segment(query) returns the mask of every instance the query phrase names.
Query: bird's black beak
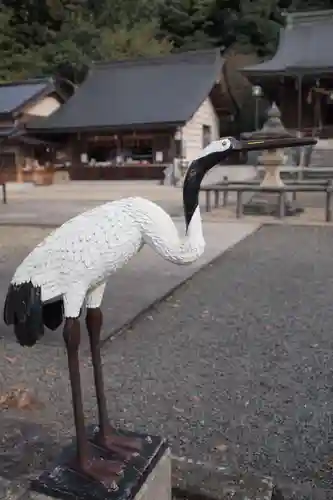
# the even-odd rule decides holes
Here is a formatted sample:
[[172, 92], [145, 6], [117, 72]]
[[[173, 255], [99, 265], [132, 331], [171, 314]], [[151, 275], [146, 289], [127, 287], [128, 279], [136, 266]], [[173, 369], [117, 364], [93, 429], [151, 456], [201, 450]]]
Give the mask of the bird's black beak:
[[266, 150], [293, 147], [309, 145], [313, 145], [317, 143], [317, 140], [313, 138], [305, 138], [284, 137], [278, 138], [272, 138], [244, 139], [238, 140], [234, 139], [232, 144], [234, 150], [242, 151], [247, 152], [245, 151]]

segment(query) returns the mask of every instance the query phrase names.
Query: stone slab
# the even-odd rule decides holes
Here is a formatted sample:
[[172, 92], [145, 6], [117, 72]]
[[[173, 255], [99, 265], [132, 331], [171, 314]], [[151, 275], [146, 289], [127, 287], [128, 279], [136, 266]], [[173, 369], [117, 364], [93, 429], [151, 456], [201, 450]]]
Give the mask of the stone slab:
[[[269, 215], [279, 217], [279, 195], [276, 193], [256, 193], [243, 205], [243, 213], [246, 215]], [[301, 207], [300, 204], [292, 200], [292, 197], [288, 194], [286, 194], [286, 200], [284, 204], [284, 216], [290, 216], [295, 215], [304, 211]]]
[[[168, 448], [161, 456], [136, 495], [135, 494], [134, 500], [171, 500], [171, 460]], [[29, 491], [24, 494], [24, 496], [20, 497], [20, 500], [50, 500], [49, 496], [40, 493]]]
[[[168, 443], [160, 437], [121, 430], [117, 429], [118, 434], [142, 440], [142, 450], [126, 464], [123, 474], [119, 479], [107, 478], [105, 483], [94, 481], [76, 471], [69, 465], [75, 456], [76, 440], [74, 439], [70, 445], [65, 447], [60, 455], [52, 466], [31, 483], [32, 490], [55, 498], [73, 500], [78, 498], [82, 500], [134, 500], [138, 499], [147, 500], [152, 500], [154, 491], [160, 490], [163, 495], [160, 500], [169, 500], [171, 495], [171, 476], [166, 473], [165, 467], [163, 467], [163, 474], [155, 469], [168, 452]], [[97, 459], [113, 461], [119, 459], [116, 455], [91, 444], [91, 449]], [[159, 485], [159, 480], [164, 477], [164, 484]]]
[[159, 460], [156, 465], [147, 478], [146, 482], [143, 485], [140, 490], [135, 497], [135, 500], [171, 500], [171, 461], [170, 454], [169, 450], [166, 450]]

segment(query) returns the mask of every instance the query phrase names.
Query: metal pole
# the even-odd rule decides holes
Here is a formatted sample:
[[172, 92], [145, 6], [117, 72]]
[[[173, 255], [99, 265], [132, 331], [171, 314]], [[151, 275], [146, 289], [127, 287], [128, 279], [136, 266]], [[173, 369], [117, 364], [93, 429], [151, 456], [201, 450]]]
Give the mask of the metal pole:
[[328, 183], [326, 190], [326, 194], [325, 213], [325, 218], [326, 222], [331, 222], [332, 218], [332, 180], [329, 180]]
[[297, 117], [297, 126], [299, 133], [299, 137], [301, 137], [302, 119], [302, 77], [303, 76], [299, 75], [297, 80], [298, 84], [298, 98]]
[[257, 131], [259, 128], [259, 98], [257, 95], [255, 98], [255, 130]]
[[4, 180], [4, 183], [2, 185], [2, 192], [3, 204], [7, 204], [7, 194], [6, 187], [6, 183]]
[[206, 190], [206, 212], [210, 212], [211, 211], [210, 194], [211, 194], [210, 190]]
[[[225, 207], [227, 206], [228, 196], [228, 192], [229, 191], [225, 190], [223, 192], [223, 199], [222, 206]], [[229, 177], [225, 176], [223, 178], [223, 184], [227, 185], [228, 183], [228, 178]]]
[[241, 218], [243, 212], [242, 199], [242, 192], [241, 190], [237, 190], [237, 194], [236, 209], [236, 218]]
[[[297, 116], [297, 122], [298, 136], [301, 137], [302, 133], [301, 134], [302, 122], [302, 76], [298, 74], [298, 80], [297, 78], [298, 86], [298, 95]], [[298, 173], [298, 179], [299, 181], [303, 179], [303, 172], [301, 169]], [[304, 158], [304, 146], [301, 151], [300, 160], [300, 165], [301, 167], [302, 155]]]

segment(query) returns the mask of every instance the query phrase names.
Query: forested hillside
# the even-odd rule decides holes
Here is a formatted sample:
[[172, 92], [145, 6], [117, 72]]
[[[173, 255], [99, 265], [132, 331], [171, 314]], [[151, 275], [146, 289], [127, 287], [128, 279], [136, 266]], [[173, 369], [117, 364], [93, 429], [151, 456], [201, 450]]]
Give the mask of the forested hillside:
[[284, 20], [282, 13], [286, 10], [299, 10], [333, 8], [333, 0], [97, 0], [2, 0], [0, 10], [0, 80], [6, 80], [51, 74], [58, 74], [76, 83], [82, 80], [89, 62], [142, 55], [155, 55], [177, 50], [222, 46], [227, 47], [236, 46], [238, 52], [255, 52], [261, 57], [274, 53], [279, 29]]

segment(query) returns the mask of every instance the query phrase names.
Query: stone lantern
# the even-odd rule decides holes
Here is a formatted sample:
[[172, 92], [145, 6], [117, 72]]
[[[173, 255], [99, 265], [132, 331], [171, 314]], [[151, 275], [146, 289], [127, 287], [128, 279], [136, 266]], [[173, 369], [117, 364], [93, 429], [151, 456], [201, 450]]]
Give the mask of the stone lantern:
[[[258, 157], [258, 162], [264, 169], [264, 177], [260, 185], [264, 187], [280, 187], [285, 185], [280, 175], [280, 168], [285, 164], [286, 156], [284, 147], [276, 149], [263, 150]], [[263, 126], [262, 129], [249, 134], [243, 134], [243, 139], [258, 140], [281, 139], [293, 140], [297, 143], [297, 136], [292, 134], [286, 130], [281, 121], [281, 114], [276, 104], [274, 102], [267, 114], [268, 119]], [[244, 205], [244, 213], [274, 215], [278, 213], [279, 207], [279, 198], [277, 193], [258, 192]], [[303, 210], [292, 200], [294, 199], [286, 192], [285, 203], [285, 215], [292, 215]]]

